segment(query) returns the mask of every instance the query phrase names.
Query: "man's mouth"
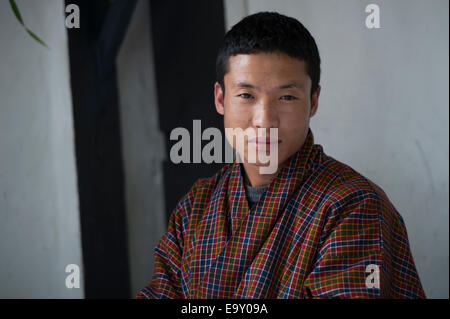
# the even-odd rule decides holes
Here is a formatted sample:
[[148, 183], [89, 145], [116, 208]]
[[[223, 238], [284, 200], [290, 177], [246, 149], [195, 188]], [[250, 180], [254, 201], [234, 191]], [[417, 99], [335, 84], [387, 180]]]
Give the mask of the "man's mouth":
[[269, 149], [271, 145], [280, 144], [281, 142], [282, 141], [278, 139], [274, 139], [266, 136], [264, 137], [257, 137], [253, 138], [248, 141], [248, 144], [258, 149], [259, 148], [264, 148]]

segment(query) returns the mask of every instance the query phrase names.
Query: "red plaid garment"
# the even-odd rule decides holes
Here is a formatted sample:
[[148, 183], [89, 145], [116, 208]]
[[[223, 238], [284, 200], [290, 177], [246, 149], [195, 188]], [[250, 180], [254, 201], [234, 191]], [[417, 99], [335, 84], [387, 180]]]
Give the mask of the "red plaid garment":
[[326, 155], [320, 145], [314, 145], [313, 135], [310, 129], [307, 138], [301, 149], [291, 158], [251, 210], [246, 199], [240, 163], [228, 164], [212, 178], [198, 180], [180, 202], [170, 216], [168, 231], [160, 240], [155, 250], [155, 267], [152, 281], [137, 294], [136, 298], [389, 298], [426, 298], [413, 260], [403, 219], [380, 188], [346, 165]]

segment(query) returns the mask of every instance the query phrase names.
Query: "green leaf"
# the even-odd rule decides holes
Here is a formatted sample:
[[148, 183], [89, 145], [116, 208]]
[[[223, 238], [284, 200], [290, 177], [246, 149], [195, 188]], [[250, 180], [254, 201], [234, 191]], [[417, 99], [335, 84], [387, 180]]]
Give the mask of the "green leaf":
[[27, 28], [26, 27], [26, 31], [37, 41], [42, 45], [47, 48], [49, 47], [35, 34], [30, 30]]
[[16, 0], [10, 0], [10, 5], [18, 21], [24, 26], [24, 23], [21, 14], [15, 1]]
[[24, 27], [30, 36], [33, 38], [42, 45], [47, 48], [49, 47], [39, 38], [39, 37], [26, 27], [23, 21], [21, 14], [15, 1], [16, 0], [9, 0], [10, 4], [11, 7], [17, 19]]

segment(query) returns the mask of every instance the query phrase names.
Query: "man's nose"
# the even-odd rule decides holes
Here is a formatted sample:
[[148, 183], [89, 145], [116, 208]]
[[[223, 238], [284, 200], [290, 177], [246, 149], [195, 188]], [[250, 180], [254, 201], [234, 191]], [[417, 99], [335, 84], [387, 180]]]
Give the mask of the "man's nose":
[[263, 100], [255, 106], [253, 117], [253, 126], [257, 128], [274, 128], [278, 127], [278, 116], [277, 112], [276, 107], [268, 98], [267, 100]]

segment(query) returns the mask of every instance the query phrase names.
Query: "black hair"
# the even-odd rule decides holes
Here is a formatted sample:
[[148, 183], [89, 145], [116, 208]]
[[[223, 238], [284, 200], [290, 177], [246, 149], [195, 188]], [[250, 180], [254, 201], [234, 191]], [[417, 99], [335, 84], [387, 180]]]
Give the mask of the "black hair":
[[260, 12], [246, 17], [232, 27], [225, 35], [223, 43], [219, 50], [216, 62], [216, 72], [217, 80], [225, 93], [224, 77], [228, 70], [228, 61], [230, 57], [238, 54], [267, 53], [281, 52], [289, 56], [306, 62], [307, 73], [312, 80], [311, 95], [317, 90], [320, 79], [320, 58], [317, 46], [314, 39], [307, 29], [297, 19], [274, 12]]

